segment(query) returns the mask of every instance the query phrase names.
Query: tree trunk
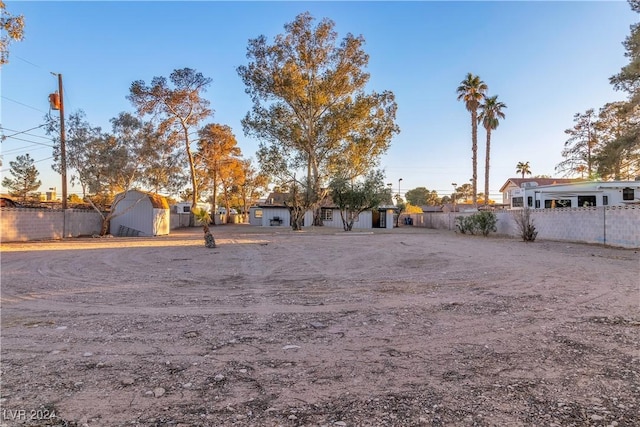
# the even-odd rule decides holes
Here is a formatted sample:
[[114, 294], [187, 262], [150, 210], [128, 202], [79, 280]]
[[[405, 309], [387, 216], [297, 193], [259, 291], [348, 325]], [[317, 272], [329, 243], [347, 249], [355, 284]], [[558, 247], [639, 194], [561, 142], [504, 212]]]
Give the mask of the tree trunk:
[[477, 113], [475, 109], [471, 112], [472, 128], [472, 192], [473, 190], [472, 199], [473, 207], [477, 206]]
[[484, 206], [488, 206], [489, 202], [489, 183], [490, 161], [490, 155], [491, 133], [491, 129], [487, 128], [486, 150], [485, 171], [485, 189], [484, 202]]
[[102, 224], [100, 232], [100, 236], [106, 236], [109, 230], [110, 219], [108, 218], [102, 218]]

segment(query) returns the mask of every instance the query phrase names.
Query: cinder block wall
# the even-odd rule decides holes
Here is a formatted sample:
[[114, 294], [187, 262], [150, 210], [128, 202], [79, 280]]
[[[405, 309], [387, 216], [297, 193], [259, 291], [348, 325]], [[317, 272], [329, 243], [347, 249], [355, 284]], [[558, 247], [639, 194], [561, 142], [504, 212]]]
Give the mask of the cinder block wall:
[[1, 232], [0, 241], [4, 242], [38, 240], [57, 239], [62, 238], [63, 218], [63, 212], [39, 209], [3, 208], [0, 212]]
[[[542, 239], [607, 244], [613, 246], [628, 248], [640, 248], [640, 205], [621, 206], [554, 209], [541, 209], [531, 210], [531, 218], [538, 233], [538, 238]], [[465, 211], [464, 213], [424, 213], [422, 220], [413, 224], [430, 228], [455, 230], [455, 217], [474, 215]], [[519, 237], [520, 233], [514, 218], [517, 211], [497, 211], [496, 215], [498, 220], [497, 225], [497, 234]]]

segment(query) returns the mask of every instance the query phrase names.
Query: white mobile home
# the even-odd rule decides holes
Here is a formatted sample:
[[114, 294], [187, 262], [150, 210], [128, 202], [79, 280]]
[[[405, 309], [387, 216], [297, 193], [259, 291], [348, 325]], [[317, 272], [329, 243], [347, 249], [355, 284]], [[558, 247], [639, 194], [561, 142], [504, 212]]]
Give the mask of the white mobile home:
[[571, 183], [539, 186], [532, 182], [523, 183], [521, 188], [510, 190], [510, 208], [515, 209], [529, 208], [538, 209], [601, 206], [623, 206], [633, 204], [640, 204], [640, 181], [584, 181]]

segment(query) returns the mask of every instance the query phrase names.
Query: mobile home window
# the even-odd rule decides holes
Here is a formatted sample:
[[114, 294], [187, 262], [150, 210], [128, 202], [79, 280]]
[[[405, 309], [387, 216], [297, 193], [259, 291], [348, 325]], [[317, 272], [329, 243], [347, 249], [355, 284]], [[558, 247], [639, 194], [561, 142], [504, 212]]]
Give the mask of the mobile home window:
[[513, 197], [512, 200], [512, 207], [523, 207], [523, 197]]
[[635, 196], [634, 195], [634, 189], [632, 188], [627, 187], [622, 190], [622, 195], [623, 200], [634, 200]]
[[261, 209], [256, 209], [254, 212], [254, 218], [262, 218], [263, 214], [263, 210]]
[[596, 196], [578, 196], [578, 207], [583, 207], [596, 206]]
[[545, 200], [545, 208], [564, 208], [571, 207], [571, 200], [569, 199], [561, 199], [557, 200], [553, 199], [554, 200]]
[[321, 211], [321, 219], [324, 221], [332, 221], [333, 219], [333, 211], [332, 209], [322, 208]]
[[605, 205], [605, 206], [609, 204], [608, 201], [608, 195], [603, 195], [603, 205]]

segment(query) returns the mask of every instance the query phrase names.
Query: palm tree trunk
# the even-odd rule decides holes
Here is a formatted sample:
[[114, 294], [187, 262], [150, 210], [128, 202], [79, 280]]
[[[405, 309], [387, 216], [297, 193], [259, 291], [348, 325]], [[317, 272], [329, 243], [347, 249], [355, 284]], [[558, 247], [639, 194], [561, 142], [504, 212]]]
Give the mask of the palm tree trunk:
[[473, 207], [477, 206], [477, 113], [474, 109], [471, 113], [472, 123], [472, 181], [472, 192], [473, 190], [472, 199]]
[[491, 133], [491, 128], [487, 128], [486, 147], [485, 170], [485, 175], [484, 206], [488, 206], [489, 198], [489, 183], [490, 161], [490, 155]]

